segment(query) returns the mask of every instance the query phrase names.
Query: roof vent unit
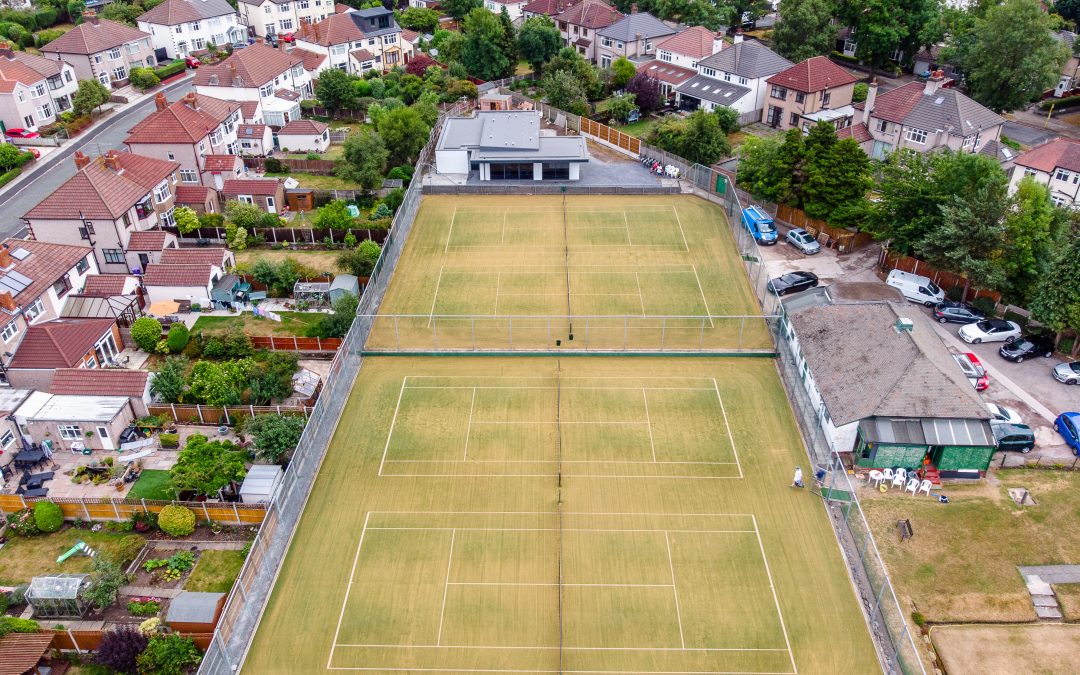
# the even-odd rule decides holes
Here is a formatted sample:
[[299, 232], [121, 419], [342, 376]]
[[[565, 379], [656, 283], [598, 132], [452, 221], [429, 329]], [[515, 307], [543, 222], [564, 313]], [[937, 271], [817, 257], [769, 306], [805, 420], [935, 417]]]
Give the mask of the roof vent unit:
[[902, 333], [906, 332], [909, 333], [913, 332], [914, 326], [913, 322], [910, 318], [900, 317], [896, 320], [894, 327], [897, 333]]

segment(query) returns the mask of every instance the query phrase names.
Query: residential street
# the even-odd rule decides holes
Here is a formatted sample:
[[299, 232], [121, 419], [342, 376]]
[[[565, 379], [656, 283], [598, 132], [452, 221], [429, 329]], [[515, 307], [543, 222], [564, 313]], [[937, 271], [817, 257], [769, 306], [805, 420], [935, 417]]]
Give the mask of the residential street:
[[[70, 142], [66, 143], [43, 159], [15, 185], [0, 193], [0, 239], [22, 233], [24, 226], [20, 217], [75, 173], [74, 163], [71, 158], [75, 151], [81, 150], [94, 157], [110, 149], [120, 149], [129, 129], [145, 116], [154, 107], [154, 98], [151, 94], [132, 106], [110, 116], [98, 127]], [[171, 102], [191, 90], [190, 77], [162, 89]]]

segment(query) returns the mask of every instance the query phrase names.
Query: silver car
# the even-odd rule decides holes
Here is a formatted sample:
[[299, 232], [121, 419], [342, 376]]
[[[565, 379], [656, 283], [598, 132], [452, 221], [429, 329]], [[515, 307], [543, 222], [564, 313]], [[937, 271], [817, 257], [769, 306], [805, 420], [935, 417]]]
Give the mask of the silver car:
[[812, 235], [804, 229], [800, 228], [793, 228], [786, 236], [785, 241], [789, 244], [793, 245], [805, 254], [810, 255], [819, 253], [821, 249], [820, 245]]
[[1055, 379], [1067, 385], [1075, 385], [1080, 384], [1080, 361], [1075, 361], [1070, 363], [1062, 363], [1056, 366], [1052, 372]]

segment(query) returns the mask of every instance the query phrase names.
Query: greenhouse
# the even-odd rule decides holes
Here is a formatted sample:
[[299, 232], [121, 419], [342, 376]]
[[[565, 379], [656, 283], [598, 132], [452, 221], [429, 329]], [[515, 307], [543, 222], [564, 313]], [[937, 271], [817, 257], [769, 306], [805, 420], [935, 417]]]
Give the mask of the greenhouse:
[[89, 607], [89, 603], [82, 596], [84, 590], [89, 584], [89, 574], [61, 574], [53, 576], [34, 577], [26, 594], [26, 599], [33, 608], [33, 616], [39, 618], [80, 618]]

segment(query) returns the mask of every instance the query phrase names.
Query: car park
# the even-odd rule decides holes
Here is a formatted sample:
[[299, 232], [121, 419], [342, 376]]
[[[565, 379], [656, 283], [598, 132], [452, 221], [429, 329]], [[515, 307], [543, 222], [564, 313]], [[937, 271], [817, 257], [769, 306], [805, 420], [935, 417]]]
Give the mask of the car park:
[[973, 323], [985, 319], [985, 314], [971, 306], [965, 303], [950, 300], [946, 300], [935, 305], [932, 312], [933, 318], [941, 323]]
[[803, 291], [817, 286], [819, 282], [818, 277], [811, 272], [795, 271], [770, 280], [768, 283], [769, 290], [774, 292], [781, 296]]
[[1056, 366], [1052, 372], [1054, 378], [1060, 382], [1069, 385], [1075, 385], [1080, 384], [1080, 361], [1074, 361], [1070, 363], [1062, 363]]
[[812, 255], [820, 252], [821, 246], [811, 234], [802, 228], [795, 228], [788, 232], [785, 238], [785, 242], [795, 247], [805, 254]]
[[927, 277], [895, 269], [890, 271], [886, 279], [886, 283], [900, 291], [904, 297], [908, 300], [922, 304], [930, 308], [945, 300], [945, 292]]
[[1054, 428], [1062, 437], [1075, 454], [1080, 455], [1080, 412], [1066, 412], [1059, 415], [1054, 423]]
[[978, 322], [964, 325], [959, 329], [958, 334], [965, 342], [976, 344], [984, 342], [1007, 342], [1015, 339], [1021, 335], [1021, 327], [1014, 322], [998, 319], [987, 319]]
[[953, 354], [954, 359], [960, 367], [961, 370], [977, 391], [983, 391], [989, 387], [989, 379], [985, 369], [975, 354], [971, 353]]
[[772, 217], [759, 206], [753, 205], [743, 210], [741, 217], [743, 225], [759, 245], [775, 245], [778, 240], [778, 234]]
[[999, 354], [1005, 359], [1018, 363], [1023, 362], [1026, 358], [1041, 357], [1048, 358], [1053, 355], [1055, 346], [1053, 338], [1042, 333], [1022, 336], [1003, 345], [999, 350]]
[[1022, 424], [1022, 420], [1019, 414], [1013, 409], [991, 402], [986, 404], [991, 416], [990, 423], [993, 424], [1001, 423], [1016, 424]]
[[40, 133], [22, 128], [10, 128], [5, 133], [7, 137], [14, 138], [23, 138], [25, 139], [38, 138]]
[[1035, 435], [1029, 426], [1021, 424], [991, 424], [991, 429], [996, 441], [997, 449], [1001, 451], [1015, 451], [1027, 454], [1035, 447]]

